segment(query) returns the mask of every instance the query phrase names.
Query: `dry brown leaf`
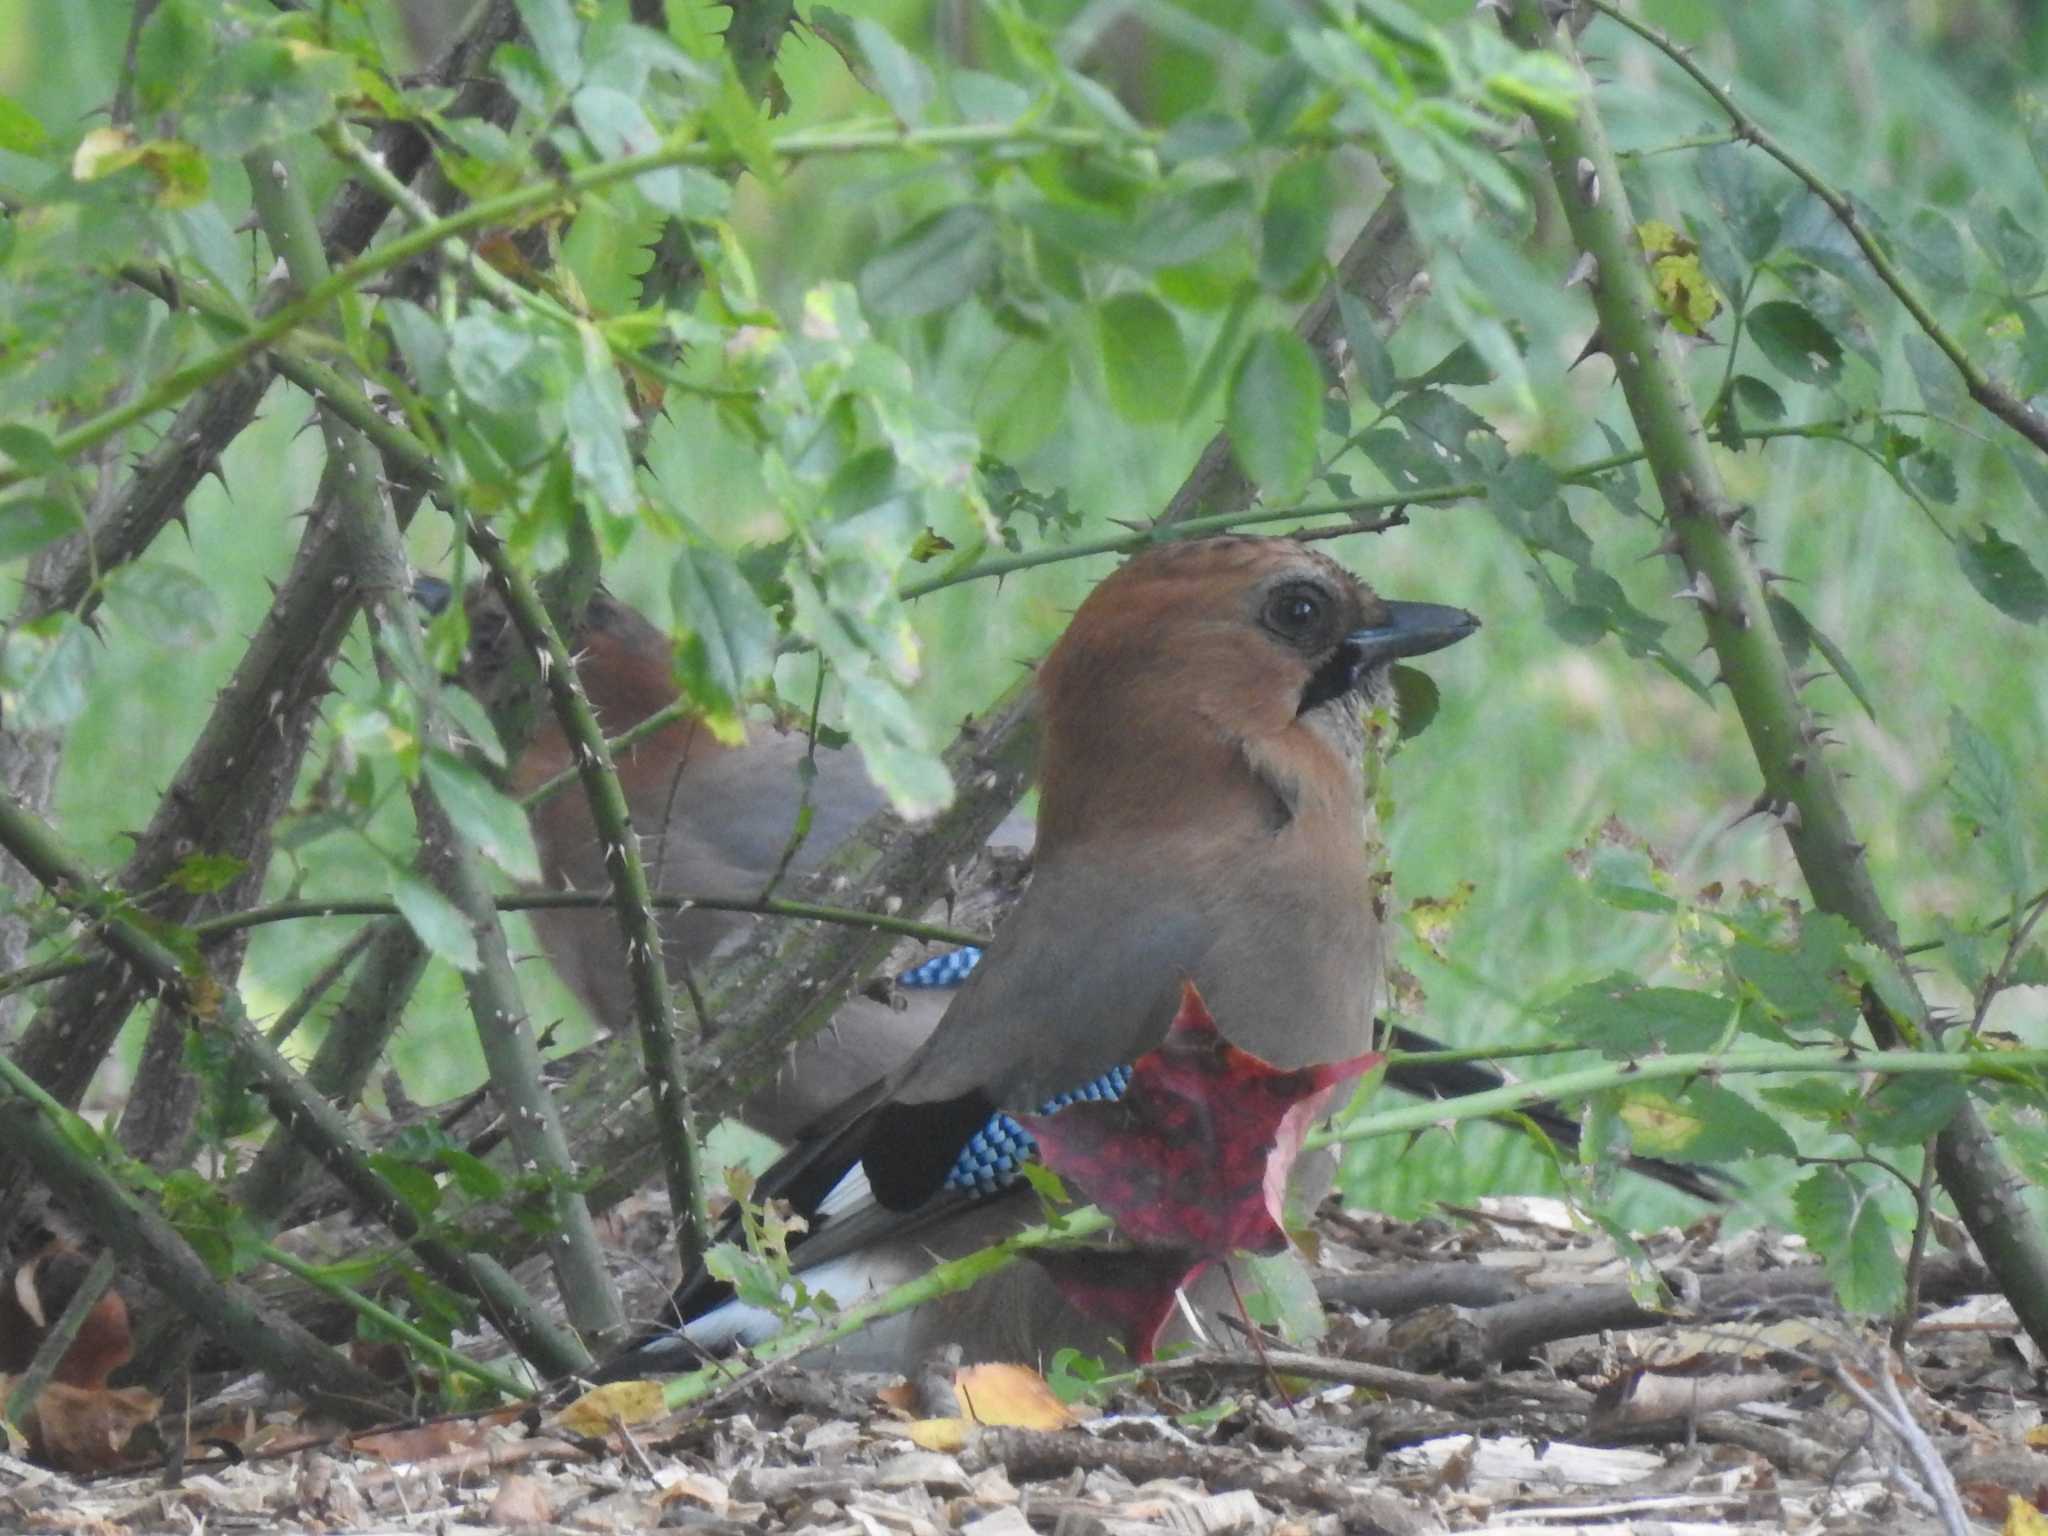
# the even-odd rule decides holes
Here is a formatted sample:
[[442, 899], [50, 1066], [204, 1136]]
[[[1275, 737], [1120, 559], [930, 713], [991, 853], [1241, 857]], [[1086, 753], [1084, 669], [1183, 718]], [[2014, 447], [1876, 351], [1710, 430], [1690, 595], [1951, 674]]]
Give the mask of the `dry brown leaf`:
[[610, 1432], [614, 1424], [637, 1425], [663, 1417], [667, 1412], [660, 1383], [646, 1380], [611, 1383], [594, 1389], [568, 1405], [553, 1421], [574, 1433], [591, 1436], [602, 1436]]
[[143, 1388], [78, 1387], [54, 1381], [46, 1386], [21, 1424], [34, 1459], [70, 1473], [95, 1473], [109, 1470], [123, 1463], [122, 1452], [135, 1431], [156, 1418], [161, 1400]]
[[554, 1520], [554, 1509], [545, 1484], [541, 1479], [525, 1474], [515, 1474], [504, 1477], [490, 1507], [487, 1523], [514, 1529], [548, 1524]]
[[413, 1463], [422, 1462], [474, 1446], [491, 1426], [488, 1420], [452, 1418], [410, 1427], [385, 1431], [354, 1438], [349, 1442], [355, 1451], [389, 1463]]

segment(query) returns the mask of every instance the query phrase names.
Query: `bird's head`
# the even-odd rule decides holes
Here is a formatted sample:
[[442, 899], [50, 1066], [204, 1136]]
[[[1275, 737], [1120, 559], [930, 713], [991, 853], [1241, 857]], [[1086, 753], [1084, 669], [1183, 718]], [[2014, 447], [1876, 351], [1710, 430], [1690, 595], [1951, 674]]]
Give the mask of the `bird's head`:
[[1354, 778], [1362, 739], [1358, 701], [1382, 691], [1390, 664], [1453, 644], [1478, 628], [1478, 620], [1462, 608], [1386, 600], [1325, 553], [1287, 538], [1226, 536], [1170, 543], [1137, 554], [1099, 585], [1083, 603], [1040, 671], [1038, 682], [1045, 726], [1043, 818], [1057, 823], [1094, 793], [1107, 792], [1132, 812], [1143, 785], [1155, 797], [1172, 795], [1178, 783], [1202, 784], [1205, 771], [1222, 780], [1247, 763], [1288, 799], [1304, 775]]

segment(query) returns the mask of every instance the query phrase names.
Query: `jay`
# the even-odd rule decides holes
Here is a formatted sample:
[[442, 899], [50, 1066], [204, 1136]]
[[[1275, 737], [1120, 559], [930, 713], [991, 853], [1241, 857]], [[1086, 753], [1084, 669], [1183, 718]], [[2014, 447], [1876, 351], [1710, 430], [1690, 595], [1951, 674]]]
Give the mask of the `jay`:
[[[1084, 601], [1036, 677], [1041, 730], [1039, 833], [1031, 883], [933, 1031], [905, 1060], [810, 1125], [760, 1182], [759, 1195], [788, 1200], [809, 1225], [789, 1249], [806, 1285], [847, 1301], [1002, 1236], [1034, 1212], [1020, 1184], [962, 1158], [979, 1134], [1006, 1135], [1005, 1110], [1034, 1110], [1073, 1095], [1117, 1091], [1117, 1071], [1163, 1041], [1186, 981], [1194, 983], [1230, 1042], [1284, 1069], [1336, 1061], [1371, 1047], [1383, 945], [1368, 832], [1365, 702], [1387, 699], [1389, 663], [1451, 645], [1478, 627], [1470, 613], [1441, 605], [1385, 601], [1326, 555], [1290, 539], [1228, 536], [1166, 544], [1135, 555]], [[972, 1293], [925, 1308], [836, 1356], [840, 1364], [901, 1365], [941, 1340], [962, 1344], [971, 1358], [1032, 1357], [1056, 1343], [1094, 1339], [1039, 1274], [1021, 1265]], [[702, 1274], [686, 1276], [673, 1301], [680, 1328], [648, 1338], [604, 1370], [608, 1378], [682, 1366], [776, 1326]]]
[[[616, 765], [653, 889], [717, 898], [759, 898], [783, 863], [802, 804], [800, 765], [812, 749], [807, 734], [778, 722], [753, 726], [743, 744], [728, 747], [694, 719], [672, 723], [617, 754]], [[787, 1141], [856, 1086], [898, 1066], [931, 1031], [947, 1006], [943, 991], [881, 988], [847, 999], [828, 1028], [799, 1047], [776, 1080], [743, 1104], [740, 1118], [772, 1139]], [[672, 644], [666, 633], [601, 589], [592, 596], [576, 639], [577, 675], [606, 736], [617, 736], [676, 701]], [[631, 1017], [631, 993], [622, 938], [610, 913], [598, 909], [541, 909], [531, 914], [538, 939], [565, 983], [600, 1027], [617, 1029]], [[810, 799], [814, 819], [785, 873], [801, 879], [885, 802], [853, 752], [819, 748]], [[584, 797], [571, 789], [542, 803], [531, 816], [546, 885], [557, 890], [603, 890], [608, 878]], [[699, 909], [664, 914], [660, 920], [667, 974], [675, 982], [745, 934], [750, 915]], [[473, 685], [484, 684], [517, 640], [495, 598], [480, 584], [467, 599], [471, 638], [464, 674]], [[571, 751], [558, 723], [547, 714], [513, 765], [505, 788], [521, 797], [573, 766]], [[1014, 882], [1021, 857], [992, 857], [992, 890]], [[435, 607], [448, 599], [447, 585], [423, 577], [414, 587], [422, 602]]]

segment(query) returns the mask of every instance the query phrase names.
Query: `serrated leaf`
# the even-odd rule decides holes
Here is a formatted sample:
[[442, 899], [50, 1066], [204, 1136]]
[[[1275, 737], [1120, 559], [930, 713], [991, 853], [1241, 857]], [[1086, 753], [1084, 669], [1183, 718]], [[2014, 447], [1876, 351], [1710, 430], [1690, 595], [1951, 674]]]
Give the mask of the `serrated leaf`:
[[875, 255], [862, 268], [857, 283], [862, 303], [878, 316], [912, 317], [951, 309], [975, 294], [994, 271], [998, 252], [995, 219], [988, 209], [964, 202], [949, 207], [919, 222]]
[[579, 487], [605, 511], [620, 519], [630, 517], [638, 507], [633, 456], [626, 433], [633, 417], [606, 343], [593, 325], [579, 325], [583, 367], [570, 384], [563, 405], [571, 463]]
[[1097, 308], [1096, 326], [1105, 380], [1112, 406], [1128, 420], [1142, 423], [1176, 418], [1188, 382], [1189, 362], [1183, 337], [1171, 311], [1151, 296], [1133, 293], [1114, 296]]
[[1669, 881], [1656, 868], [1644, 848], [1604, 842], [1592, 849], [1586, 861], [1585, 872], [1589, 890], [1604, 904], [1619, 910], [1645, 912], [1673, 912], [1679, 903], [1668, 892]]
[[67, 610], [18, 629], [5, 637], [0, 659], [0, 710], [14, 727], [26, 731], [63, 730], [84, 710], [96, 656], [91, 633]]
[[2017, 897], [2028, 888], [2028, 862], [2013, 770], [1998, 745], [1959, 710], [1952, 710], [1949, 719], [1949, 754], [1951, 769], [1946, 783], [1950, 805], [1959, 822], [1981, 846], [2004, 881], [2008, 896]]
[[1751, 336], [1765, 356], [1784, 374], [1803, 383], [1831, 386], [1840, 380], [1844, 356], [1841, 344], [1812, 311], [1802, 304], [1781, 300], [1758, 305], [1748, 312], [1746, 323]]
[[2008, 449], [2007, 458], [2039, 510], [2048, 514], [2048, 469], [2034, 453]]
[[1960, 377], [1946, 355], [1922, 333], [1916, 330], [1907, 333], [1902, 342], [1905, 357], [1925, 407], [1930, 414], [1948, 420], [1958, 419], [1967, 406], [1967, 396]]
[[1273, 292], [1288, 293], [1304, 281], [1322, 264], [1333, 209], [1327, 170], [1320, 155], [1290, 161], [1274, 178], [1261, 219], [1261, 237], [1258, 276], [1262, 285]]
[[516, 0], [525, 35], [530, 39], [541, 62], [558, 86], [565, 90], [572, 89], [582, 78], [581, 29], [571, 0]]
[[428, 951], [466, 973], [475, 971], [480, 962], [475, 935], [463, 913], [428, 882], [409, 872], [394, 871], [391, 896], [400, 914]]
[[1920, 280], [1938, 291], [1954, 292], [1966, 289], [1968, 278], [1962, 241], [1952, 221], [1938, 210], [1923, 207], [1896, 233], [1899, 251], [1906, 264]]
[[887, 28], [870, 18], [862, 15], [852, 20], [853, 31], [872, 74], [873, 85], [889, 104], [894, 117], [906, 127], [922, 124], [936, 89], [930, 69], [899, 42]]
[[1821, 1258], [1843, 1306], [1851, 1312], [1874, 1316], [1894, 1310], [1904, 1295], [1904, 1273], [1888, 1224], [1869, 1185], [1855, 1173], [1831, 1168], [1816, 1170], [1794, 1190], [1792, 1205], [1796, 1227]]
[[1855, 1029], [1858, 1018], [1856, 988], [1842, 977], [1850, 947], [1855, 941], [1855, 931], [1843, 920], [1830, 914], [1809, 912], [1802, 915], [1796, 942], [1769, 946], [1741, 938], [1728, 951], [1729, 969], [1738, 980], [1750, 987], [1778, 1019], [1792, 1025], [1817, 1025], [1845, 1038]]
[[1873, 720], [1877, 718], [1874, 702], [1847, 655], [1833, 639], [1817, 628], [1791, 600], [1774, 591], [1766, 601], [1788, 659], [1795, 668], [1802, 665], [1811, 650], [1817, 650]]
[[1947, 454], [1930, 448], [1914, 454], [1902, 462], [1901, 471], [1906, 482], [1924, 498], [1939, 505], [1952, 505], [1956, 499], [1958, 487], [1954, 466]]
[[1305, 342], [1291, 330], [1270, 328], [1253, 336], [1231, 379], [1225, 423], [1235, 457], [1269, 502], [1282, 505], [1299, 497], [1314, 471], [1323, 377]]
[[1944, 1129], [1968, 1101], [1968, 1091], [1960, 1079], [1953, 1076], [1926, 1074], [1891, 1078], [1883, 1083], [1859, 1108], [1855, 1127], [1859, 1139], [1872, 1146], [1919, 1146]]
[[1776, 199], [1766, 194], [1760, 177], [1757, 152], [1746, 144], [1710, 145], [1699, 153], [1694, 164], [1702, 188], [1722, 213], [1735, 246], [1746, 261], [1753, 265], [1764, 261], [1778, 241], [1780, 219]]
[[473, 751], [494, 767], [504, 768], [507, 759], [503, 744], [488, 713], [475, 697], [459, 686], [449, 684], [443, 686], [436, 695], [436, 703], [459, 734], [462, 745]]
[[2017, 291], [2031, 286], [2040, 274], [2043, 266], [2043, 248], [2041, 242], [2021, 224], [2009, 208], [2001, 207], [1995, 210], [1981, 204], [1971, 210], [1969, 220], [1972, 235], [2003, 276], [2009, 289]]
[[1397, 386], [1397, 374], [1367, 305], [1341, 286], [1337, 292], [1341, 322], [1354, 365], [1370, 399], [1376, 404], [1385, 405]]
[[16, 559], [80, 528], [82, 524], [70, 506], [60, 498], [48, 496], [25, 496], [0, 504], [0, 563]]
[[1710, 1048], [1726, 1030], [1735, 1013], [1735, 1000], [1721, 995], [1667, 987], [1650, 987], [1629, 974], [1616, 972], [1601, 981], [1576, 988], [1556, 1005], [1554, 1012], [1561, 1035], [1617, 1055], [1696, 1051]]
[[1763, 1155], [1795, 1156], [1797, 1147], [1779, 1123], [1738, 1094], [1711, 1082], [1695, 1082], [1680, 1094], [1672, 1095], [1653, 1090], [1626, 1093], [1616, 1114], [1630, 1130], [1632, 1147], [1639, 1153], [1709, 1163]]
[[212, 589], [195, 574], [178, 568], [150, 563], [135, 563], [120, 569], [108, 582], [108, 599], [113, 611], [155, 644], [168, 648], [189, 649], [212, 640], [218, 629], [218, 601]]
[[2024, 549], [2004, 539], [1996, 529], [1987, 524], [1979, 538], [1960, 540], [1954, 548], [1966, 578], [1982, 597], [2008, 616], [2033, 624], [2048, 617], [2048, 583]]
[[541, 877], [539, 860], [525, 812], [472, 767], [444, 749], [434, 748], [427, 753], [424, 766], [430, 788], [458, 834], [514, 880], [537, 882]]
[[248, 868], [247, 861], [227, 855], [196, 853], [186, 857], [169, 875], [169, 883], [188, 894], [202, 895], [214, 893], [226, 888]]
[[701, 708], [705, 721], [719, 739], [732, 746], [745, 738], [740, 708], [746, 697], [767, 687], [772, 679], [778, 633], [774, 617], [757, 597], [735, 561], [723, 549], [692, 540], [680, 550], [671, 569], [670, 588], [678, 640], [677, 673], [687, 695]]

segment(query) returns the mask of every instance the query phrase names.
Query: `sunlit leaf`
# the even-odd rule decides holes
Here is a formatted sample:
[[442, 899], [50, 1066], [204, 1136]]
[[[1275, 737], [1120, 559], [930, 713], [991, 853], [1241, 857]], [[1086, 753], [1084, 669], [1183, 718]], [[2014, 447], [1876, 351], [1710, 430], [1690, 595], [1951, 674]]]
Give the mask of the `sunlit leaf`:
[[391, 895], [398, 911], [424, 946], [432, 953], [465, 973], [474, 971], [480, 962], [474, 933], [461, 911], [428, 882], [408, 872], [394, 872]]

